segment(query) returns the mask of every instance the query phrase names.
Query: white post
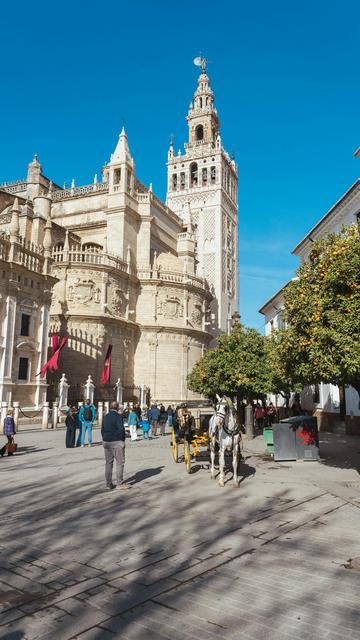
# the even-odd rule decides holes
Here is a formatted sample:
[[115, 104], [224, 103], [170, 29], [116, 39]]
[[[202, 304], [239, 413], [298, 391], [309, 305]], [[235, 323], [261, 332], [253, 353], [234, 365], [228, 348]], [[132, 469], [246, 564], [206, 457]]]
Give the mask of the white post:
[[115, 386], [116, 388], [116, 400], [119, 405], [122, 405], [123, 403], [123, 389], [122, 385], [121, 380], [119, 377], [118, 379]]
[[20, 404], [18, 401], [14, 401], [13, 405], [14, 415], [14, 419], [16, 431], [18, 431], [19, 412], [20, 408]]
[[88, 398], [90, 401], [92, 405], [94, 401], [94, 392], [95, 386], [91, 378], [91, 375], [89, 375], [84, 388], [84, 398], [85, 402]]
[[104, 409], [105, 413], [108, 413], [109, 411], [109, 403], [110, 405], [109, 401], [105, 401], [104, 404]]
[[97, 418], [98, 424], [101, 428], [103, 418], [104, 410], [103, 402], [101, 401], [98, 402], [97, 413]]
[[7, 415], [8, 403], [7, 401], [2, 401], [1, 404], [1, 423], [0, 425], [1, 433], [3, 433], [4, 421]]
[[60, 380], [59, 385], [59, 406], [61, 411], [64, 407], [67, 407], [68, 399], [68, 390], [70, 385], [67, 382], [67, 380], [65, 374], [63, 373]]
[[49, 418], [49, 402], [47, 401], [45, 401], [43, 405], [42, 425], [42, 429], [46, 429], [48, 428]]
[[53, 401], [53, 417], [52, 415], [53, 421], [53, 429], [56, 429], [57, 427], [58, 421], [58, 417], [59, 409], [58, 402], [57, 399], [54, 403]]

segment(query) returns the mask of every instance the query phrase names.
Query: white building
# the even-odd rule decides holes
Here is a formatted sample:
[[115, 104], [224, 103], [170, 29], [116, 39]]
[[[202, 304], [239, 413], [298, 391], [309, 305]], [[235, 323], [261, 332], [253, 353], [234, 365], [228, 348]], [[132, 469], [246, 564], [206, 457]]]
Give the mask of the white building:
[[[8, 210], [8, 200], [18, 197], [20, 204], [18, 235], [26, 246], [43, 244], [45, 228], [51, 257], [43, 268], [43, 249], [39, 255], [43, 275], [36, 278], [36, 283], [51, 273], [52, 279], [47, 296], [48, 307], [51, 301], [48, 336], [47, 323], [42, 325], [45, 341], [53, 335], [68, 336], [68, 342], [61, 355], [61, 365], [70, 385], [70, 401], [82, 398], [81, 386], [89, 374], [96, 384], [95, 397], [99, 400], [108, 399], [118, 378], [123, 386], [124, 400], [139, 400], [141, 388], [148, 388], [152, 398], [168, 403], [195, 399], [200, 396], [187, 389], [187, 376], [220, 329], [227, 330], [233, 313], [237, 311], [237, 172], [235, 163], [222, 148], [218, 121], [208, 77], [203, 69], [199, 77], [195, 100], [188, 117], [190, 134], [185, 154], [174, 159], [172, 146], [169, 153], [169, 191], [166, 205], [138, 179], [125, 130], [121, 132], [109, 161], [103, 166], [101, 180], [96, 176], [91, 184], [77, 186], [74, 179], [69, 188], [57, 186], [44, 175], [37, 157], [29, 164], [26, 178], [0, 185], [0, 230], [7, 238], [11, 232], [11, 217]], [[45, 359], [44, 345], [37, 336], [40, 330], [33, 322], [27, 344], [32, 343], [38, 354], [31, 370], [35, 371]], [[111, 376], [107, 389], [100, 386], [101, 372], [109, 343], [113, 346]], [[10, 349], [21, 348], [14, 345], [6, 317], [4, 323], [5, 340], [0, 346], [0, 364], [8, 361]], [[16, 369], [7, 367], [7, 388], [0, 386], [0, 400], [10, 400], [9, 390], [20, 383]], [[48, 399], [52, 400], [57, 393], [59, 373], [47, 378], [50, 385]], [[2, 296], [8, 301], [7, 271], [4, 267]], [[28, 399], [36, 407], [42, 402], [44, 394], [39, 392]], [[35, 384], [44, 388], [45, 380]]]
[[[342, 388], [329, 384], [320, 384], [305, 388], [301, 395], [301, 404], [303, 408], [317, 415], [320, 429], [332, 429], [339, 418], [345, 420], [348, 433], [360, 433], [360, 405], [358, 393], [351, 387]], [[303, 261], [308, 260], [314, 240], [318, 240], [331, 233], [339, 233], [344, 226], [348, 226], [360, 219], [360, 179], [358, 179], [296, 246], [291, 252]], [[272, 331], [284, 328], [283, 314], [284, 306], [284, 292], [287, 285], [275, 293], [259, 310], [265, 317], [265, 332], [268, 336]], [[283, 400], [280, 395], [271, 399], [279, 406], [283, 406]]]

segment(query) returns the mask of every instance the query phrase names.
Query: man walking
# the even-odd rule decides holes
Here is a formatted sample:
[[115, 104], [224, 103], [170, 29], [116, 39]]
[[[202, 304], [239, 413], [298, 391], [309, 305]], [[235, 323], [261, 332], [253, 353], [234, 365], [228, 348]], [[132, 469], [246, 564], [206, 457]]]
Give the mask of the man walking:
[[88, 447], [92, 447], [92, 429], [96, 414], [95, 407], [91, 404], [91, 400], [87, 399], [84, 405], [79, 412], [79, 420], [81, 427], [80, 446], [84, 448], [85, 435], [87, 431], [88, 434]]
[[[118, 412], [118, 403], [114, 401], [110, 405], [110, 412], [104, 416], [101, 431], [105, 456], [105, 473], [106, 489], [111, 490], [116, 488], [123, 489], [128, 489], [131, 487], [123, 481], [123, 476], [125, 460], [125, 430], [122, 416]], [[113, 464], [116, 459], [116, 467], [117, 485], [115, 486], [112, 482]]]

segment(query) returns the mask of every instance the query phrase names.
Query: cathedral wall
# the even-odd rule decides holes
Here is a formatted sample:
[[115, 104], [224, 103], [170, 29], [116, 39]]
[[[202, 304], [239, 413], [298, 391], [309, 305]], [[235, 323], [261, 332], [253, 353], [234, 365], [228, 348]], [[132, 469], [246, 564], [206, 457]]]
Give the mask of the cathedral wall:
[[[53, 219], [61, 218], [61, 223], [65, 222], [65, 226], [75, 223], [74, 222], [68, 222], [70, 216], [75, 215], [77, 216], [76, 223], [78, 219], [80, 222], [92, 221], [105, 218], [104, 210], [106, 211], [108, 204], [108, 193], [94, 193], [94, 195], [81, 196], [62, 200], [53, 200], [51, 209]], [[81, 218], [78, 217], [80, 213]]]

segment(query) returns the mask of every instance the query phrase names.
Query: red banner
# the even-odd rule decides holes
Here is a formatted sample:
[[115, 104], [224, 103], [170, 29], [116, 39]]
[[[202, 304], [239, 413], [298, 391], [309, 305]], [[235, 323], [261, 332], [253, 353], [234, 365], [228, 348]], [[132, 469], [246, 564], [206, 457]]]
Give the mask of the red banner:
[[58, 361], [60, 353], [63, 348], [67, 342], [68, 338], [67, 336], [64, 337], [59, 345], [59, 336], [55, 335], [52, 338], [52, 353], [51, 357], [43, 366], [40, 371], [38, 375], [45, 376], [47, 370], [53, 371], [58, 370]]
[[104, 366], [103, 372], [102, 372], [100, 380], [101, 384], [105, 385], [109, 380], [110, 379], [111, 359], [112, 345], [110, 344], [107, 350]]

